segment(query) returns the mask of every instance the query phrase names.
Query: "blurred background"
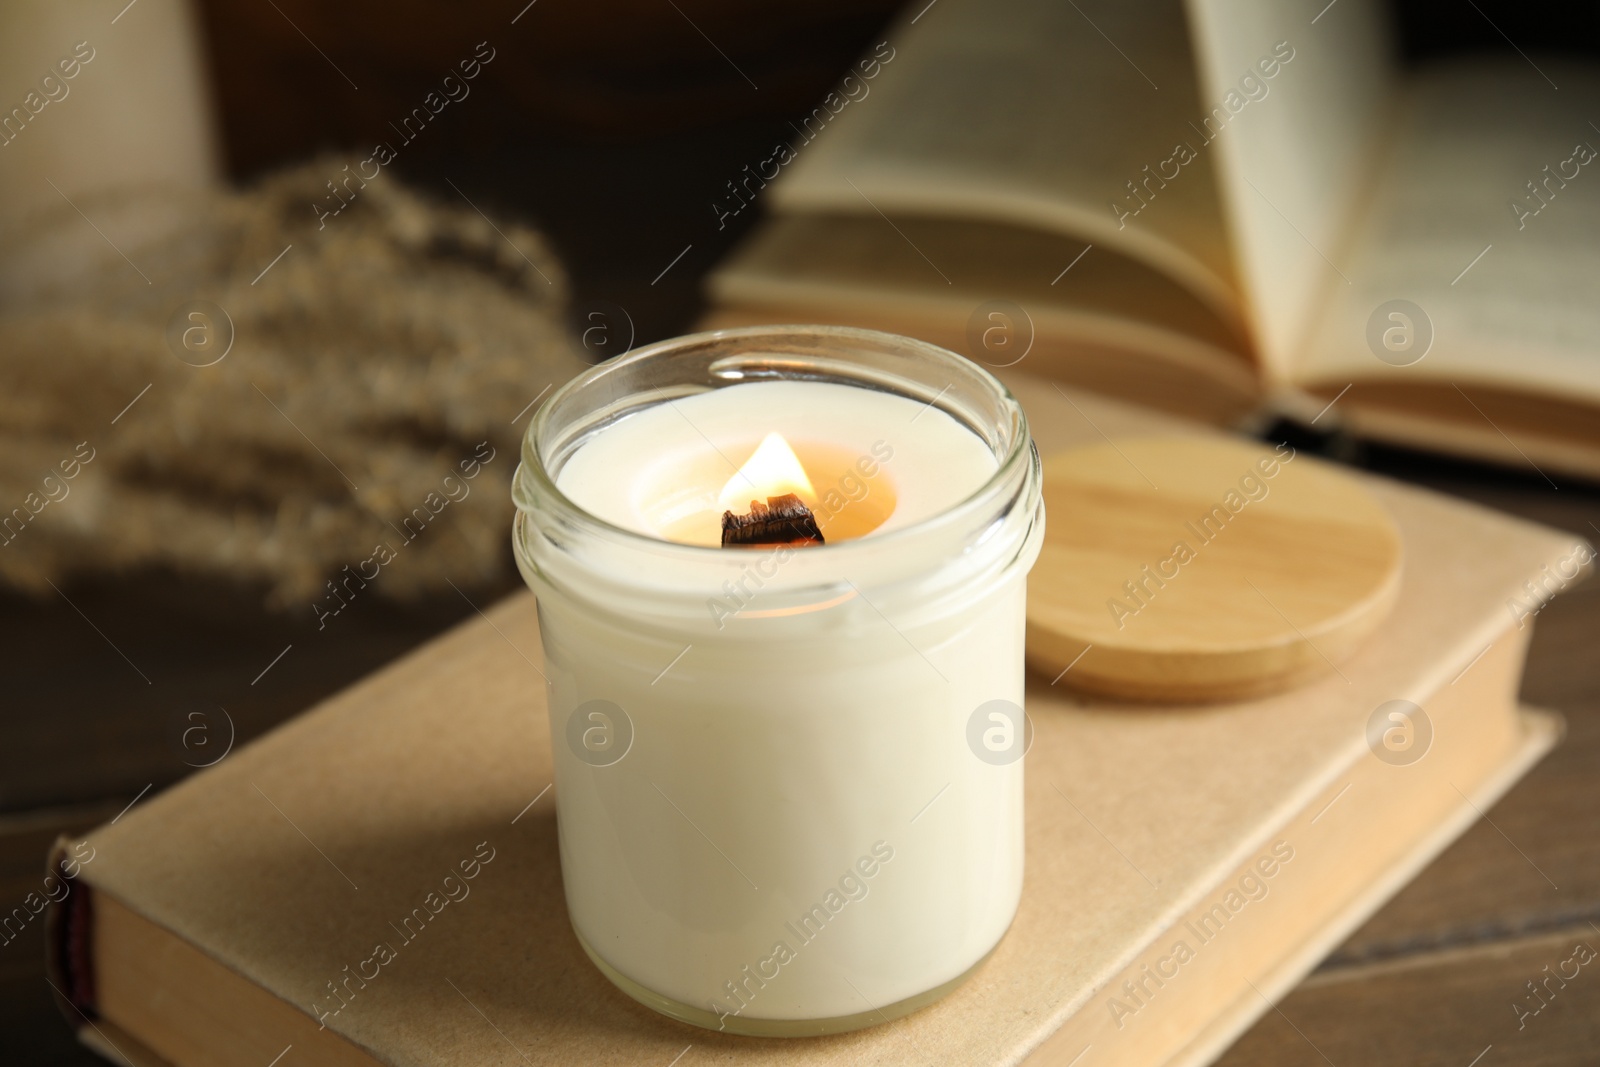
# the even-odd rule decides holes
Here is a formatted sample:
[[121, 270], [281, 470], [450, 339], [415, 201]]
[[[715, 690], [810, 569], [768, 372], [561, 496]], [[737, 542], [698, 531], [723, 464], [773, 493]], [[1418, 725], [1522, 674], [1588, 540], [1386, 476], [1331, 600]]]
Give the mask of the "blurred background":
[[[746, 163], [763, 158], [876, 41], [902, 5], [880, 1], [749, 4], [696, 0], [519, 0], [321, 4], [306, 0], [118, 0], [73, 8], [19, 0], [0, 14], [0, 106], [10, 111], [80, 39], [93, 51], [63, 97], [12, 123], [0, 154], [0, 485], [12, 500], [40, 490], [51, 502], [0, 551], [0, 890], [9, 902], [35, 883], [54, 835], [100, 823], [519, 587], [508, 546], [509, 486], [528, 406], [587, 362], [690, 329], [705, 308], [701, 279], [761, 217], [761, 206], [722, 220], [709, 205]], [[1600, 7], [1487, 0], [1398, 0], [1391, 9], [1406, 64], [1514, 50], [1592, 60], [1600, 53]], [[1600, 491], [1574, 482], [1553, 493], [1537, 475], [1308, 436], [1298, 443], [1351, 463], [1516, 511], [1591, 538], [1600, 537]], [[1586, 586], [1542, 615], [1525, 697], [1573, 712], [1574, 739], [1550, 761], [1565, 791], [1597, 766], [1596, 681], [1556, 666], [1591, 658], [1596, 594]], [[0, 952], [0, 1060], [87, 1065], [42, 984], [39, 924]], [[427, 529], [394, 534], [407, 547], [360, 596], [341, 598], [326, 585], [368, 555], [369, 528], [426, 505]], [[1531, 807], [1515, 838], [1551, 871], [1585, 863]], [[395, 125], [471, 61], [479, 70], [424, 130]], [[218, 353], [246, 371], [208, 394], [179, 377]], [[445, 495], [440, 478], [469, 455], [485, 461], [466, 497]], [[399, 146], [377, 181], [345, 185], [380, 140]], [[1470, 870], [1470, 852], [1500, 847], [1481, 825], [1440, 863]], [[28, 155], [20, 151], [90, 117], [92, 137]], [[58, 501], [49, 470], [74, 454], [83, 468]], [[1587, 868], [1568, 875], [1600, 901], [1600, 874]], [[1570, 815], [1598, 819], [1592, 787]], [[170, 185], [159, 197], [129, 192], [157, 178]], [[607, 330], [584, 335], [598, 309]]]

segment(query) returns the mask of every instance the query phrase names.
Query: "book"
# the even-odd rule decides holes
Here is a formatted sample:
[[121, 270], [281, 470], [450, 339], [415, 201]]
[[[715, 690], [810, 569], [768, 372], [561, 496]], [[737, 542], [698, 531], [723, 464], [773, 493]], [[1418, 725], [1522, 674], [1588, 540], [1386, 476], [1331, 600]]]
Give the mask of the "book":
[[[1207, 1062], [1462, 830], [1558, 738], [1559, 717], [1516, 705], [1524, 652], [1538, 606], [1576, 577], [1588, 547], [1566, 535], [1433, 494], [1362, 475], [1396, 521], [1407, 558], [1395, 609], [1336, 674], [1287, 693], [1235, 704], [1129, 709], [1070, 694], [1046, 676], [1030, 676], [1026, 704], [1035, 734], [1025, 759], [1027, 874], [1018, 916], [993, 955], [950, 996], [899, 1021], [853, 1033], [812, 1039], [748, 1039], [696, 1029], [654, 1014], [612, 986], [586, 958], [568, 924], [562, 887], [536, 604], [528, 593], [514, 596], [79, 840], [60, 843], [58, 859], [78, 864], [64, 905], [51, 909], [51, 978], [84, 1042], [136, 1067], [267, 1064], [291, 1047], [294, 1065], [704, 1062], [707, 1055], [760, 1064], [1198, 1064]], [[1203, 427], [1012, 373], [1044, 454], [1110, 436], [1214, 433]], [[1424, 708], [1432, 739], [1419, 760], [1385, 763], [1368, 741], [1373, 711], [1396, 699]]]
[[1273, 415], [1400, 444], [1594, 479], [1600, 476], [1600, 371], [1591, 340], [1600, 326], [1600, 181], [1589, 173], [1600, 142], [1600, 73], [1584, 66], [1517, 55], [1443, 63], [1403, 76], [1377, 0], [1309, 6], [1280, 0], [1158, 0], [1154, 3], [944, 0], [933, 7], [911, 4], [889, 38], [764, 157], [730, 178], [711, 207], [721, 225], [754, 206], [767, 215], [708, 279], [709, 326], [820, 321], [908, 332], [999, 367], [1015, 364], [1089, 388], [1220, 423]]

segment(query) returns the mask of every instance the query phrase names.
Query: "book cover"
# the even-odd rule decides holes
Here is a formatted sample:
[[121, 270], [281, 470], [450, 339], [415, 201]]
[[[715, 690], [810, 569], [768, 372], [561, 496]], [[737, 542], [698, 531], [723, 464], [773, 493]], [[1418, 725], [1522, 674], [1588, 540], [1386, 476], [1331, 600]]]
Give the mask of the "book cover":
[[[970, 981], [939, 1003], [891, 1024], [826, 1039], [752, 1040], [691, 1028], [655, 1015], [613, 988], [586, 959], [569, 928], [563, 901], [537, 620], [532, 596], [519, 594], [91, 834], [77, 900], [56, 940], [55, 969], [85, 1041], [158, 1064], [266, 1064], [292, 1047], [295, 1062], [337, 1064], [636, 1063], [735, 1057], [752, 1064], [1197, 1063], [1212, 1057], [1498, 795], [1557, 735], [1549, 716], [1518, 714], [1514, 698], [1531, 617], [1530, 592], [1575, 569], [1572, 538], [1429, 493], [1371, 479], [1403, 534], [1407, 562], [1397, 605], [1375, 636], [1336, 672], [1295, 691], [1235, 705], [1132, 709], [1072, 696], [1042, 676], [1029, 679], [1034, 741], [1027, 758], [1027, 883], [1012, 931]], [[1151, 414], [1013, 375], [1044, 452], [1116, 435], [1204, 432]], [[1432, 737], [1423, 759], [1395, 766], [1376, 757], [1367, 729], [1374, 710], [1396, 699], [1426, 708]], [[931, 816], [896, 830], [896, 846], [938, 829]], [[826, 930], [805, 951], [826, 952]]]

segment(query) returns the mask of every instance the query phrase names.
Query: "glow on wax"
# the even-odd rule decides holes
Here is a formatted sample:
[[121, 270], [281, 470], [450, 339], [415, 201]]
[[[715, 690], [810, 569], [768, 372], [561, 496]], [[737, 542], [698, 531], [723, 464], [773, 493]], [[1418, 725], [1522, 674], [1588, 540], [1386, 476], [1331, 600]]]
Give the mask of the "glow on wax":
[[680, 543], [719, 546], [723, 511], [747, 512], [750, 500], [792, 491], [814, 511], [828, 544], [891, 531], [947, 511], [988, 481], [998, 464], [979, 436], [938, 407], [889, 393], [826, 382], [788, 381], [742, 383], [684, 397], [628, 415], [595, 434], [568, 459], [557, 476], [558, 489], [580, 508], [621, 528]]

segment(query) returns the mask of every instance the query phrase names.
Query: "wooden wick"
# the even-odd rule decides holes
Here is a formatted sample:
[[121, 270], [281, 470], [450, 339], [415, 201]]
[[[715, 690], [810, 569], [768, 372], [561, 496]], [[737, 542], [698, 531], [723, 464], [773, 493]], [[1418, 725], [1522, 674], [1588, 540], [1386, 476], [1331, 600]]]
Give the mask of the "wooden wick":
[[735, 547], [777, 545], [797, 546], [822, 545], [825, 541], [813, 514], [793, 493], [767, 498], [765, 505], [755, 499], [750, 501], [751, 511], [745, 515], [738, 515], [730, 510], [722, 516], [722, 547]]

